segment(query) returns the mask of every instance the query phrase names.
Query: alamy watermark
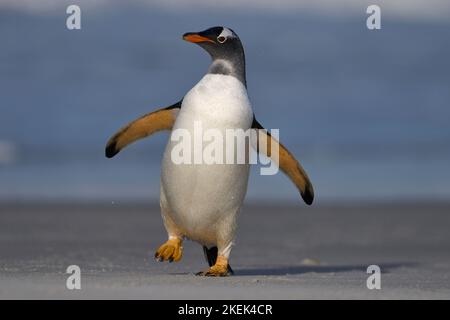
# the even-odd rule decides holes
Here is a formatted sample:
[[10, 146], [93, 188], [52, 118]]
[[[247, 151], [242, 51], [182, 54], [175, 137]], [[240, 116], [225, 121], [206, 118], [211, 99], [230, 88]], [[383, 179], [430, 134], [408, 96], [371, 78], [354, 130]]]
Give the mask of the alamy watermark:
[[366, 25], [369, 30], [380, 30], [381, 28], [381, 8], [377, 5], [371, 5], [367, 7], [366, 13], [371, 15], [367, 18], [366, 22]]
[[[69, 5], [66, 9], [66, 14], [70, 14], [69, 15], [66, 20], [66, 25], [67, 29], [72, 30], [81, 30], [81, 10], [80, 6], [76, 5]], [[381, 30], [381, 9], [379, 5], [372, 4], [367, 7], [366, 12], [370, 16], [368, 16], [366, 21], [366, 25], [369, 30]]]
[[79, 266], [77, 265], [71, 265], [67, 267], [66, 272], [66, 273], [71, 275], [67, 277], [66, 282], [66, 288], [70, 290], [80, 290], [81, 288], [81, 270]]
[[66, 10], [66, 13], [70, 15], [66, 18], [66, 25], [67, 29], [72, 30], [80, 30], [81, 28], [81, 10], [79, 6], [77, 5], [69, 5]]
[[381, 270], [379, 266], [377, 265], [369, 265], [367, 269], [367, 274], [370, 274], [366, 281], [366, 285], [369, 290], [371, 290], [375, 289], [380, 290], [381, 288]]
[[[213, 128], [203, 129], [202, 121], [194, 121], [193, 130], [179, 128], [173, 130], [170, 139], [174, 144], [171, 151], [171, 159], [173, 163], [179, 165], [204, 164], [208, 165], [219, 164], [261, 164], [260, 175], [275, 175], [279, 170], [279, 129], [273, 129], [269, 132], [264, 129], [222, 129]], [[252, 153], [250, 146], [256, 151]]]

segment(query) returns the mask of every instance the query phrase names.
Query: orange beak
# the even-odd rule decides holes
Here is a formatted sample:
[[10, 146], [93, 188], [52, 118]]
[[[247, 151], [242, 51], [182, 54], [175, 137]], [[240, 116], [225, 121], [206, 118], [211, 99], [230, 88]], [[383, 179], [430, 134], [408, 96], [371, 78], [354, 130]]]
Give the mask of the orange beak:
[[187, 33], [183, 35], [183, 39], [190, 42], [195, 43], [206, 42], [210, 42], [215, 43], [214, 41], [208, 38], [195, 33]]

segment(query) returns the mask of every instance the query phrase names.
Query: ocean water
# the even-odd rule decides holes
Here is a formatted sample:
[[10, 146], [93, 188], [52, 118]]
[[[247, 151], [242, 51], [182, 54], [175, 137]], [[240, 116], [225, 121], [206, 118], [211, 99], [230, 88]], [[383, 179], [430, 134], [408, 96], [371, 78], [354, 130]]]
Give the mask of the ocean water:
[[[227, 25], [239, 34], [246, 50], [248, 91], [257, 117], [266, 128], [279, 128], [281, 140], [303, 164], [315, 187], [317, 202], [338, 201], [448, 199], [450, 194], [450, 22], [418, 22], [385, 17], [380, 31], [367, 31], [364, 15], [339, 16], [301, 13], [268, 13], [247, 11], [237, 12], [230, 9], [178, 12], [137, 6], [128, 8], [82, 11], [82, 30], [69, 32], [65, 26], [66, 12], [31, 13], [0, 8], [0, 201], [53, 200], [94, 200], [113, 202], [158, 199], [160, 161], [168, 134], [162, 133], [132, 145], [112, 160], [104, 158], [104, 147], [107, 140], [118, 128], [143, 114], [178, 101], [204, 74], [210, 59], [203, 50], [180, 39], [184, 32], [201, 30], [214, 25]], [[297, 191], [284, 175], [260, 176], [256, 166], [251, 176], [248, 194], [248, 201], [300, 201]]]

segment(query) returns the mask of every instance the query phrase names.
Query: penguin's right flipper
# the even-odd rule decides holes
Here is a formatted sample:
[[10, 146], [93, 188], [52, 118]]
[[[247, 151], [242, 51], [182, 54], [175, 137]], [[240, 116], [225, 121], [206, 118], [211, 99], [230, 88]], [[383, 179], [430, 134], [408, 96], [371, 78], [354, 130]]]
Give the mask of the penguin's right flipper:
[[266, 146], [262, 145], [258, 142], [256, 149], [259, 152], [271, 158], [272, 143], [278, 145], [279, 154], [277, 158], [279, 167], [291, 180], [296, 186], [300, 192], [301, 195], [306, 204], [311, 205], [314, 198], [314, 192], [313, 187], [305, 171], [300, 164], [290, 152], [288, 149], [270, 135], [258, 121], [257, 121], [255, 117], [253, 119], [252, 128], [257, 129], [259, 132], [257, 136], [259, 141], [260, 134], [267, 135]]
[[156, 132], [164, 130], [169, 130], [172, 128], [179, 110], [181, 107], [181, 100], [175, 104], [165, 108], [147, 114], [133, 121], [121, 129], [112, 137], [108, 140], [105, 150], [105, 156], [108, 158], [112, 158], [124, 148], [135, 141], [146, 137]]

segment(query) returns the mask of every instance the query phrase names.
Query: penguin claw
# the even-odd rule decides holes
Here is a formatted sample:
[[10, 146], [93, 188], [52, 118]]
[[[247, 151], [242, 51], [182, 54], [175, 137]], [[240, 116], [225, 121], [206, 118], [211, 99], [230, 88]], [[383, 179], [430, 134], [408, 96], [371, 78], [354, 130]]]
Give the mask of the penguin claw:
[[216, 277], [225, 277], [230, 275], [232, 274], [227, 271], [229, 270], [222, 271], [224, 270], [216, 270], [211, 267], [210, 269], [196, 273], [196, 276]]
[[181, 239], [169, 239], [168, 241], [159, 247], [155, 254], [155, 259], [160, 262], [165, 261], [173, 262], [174, 261], [176, 262], [180, 260], [182, 256], [182, 252]]

